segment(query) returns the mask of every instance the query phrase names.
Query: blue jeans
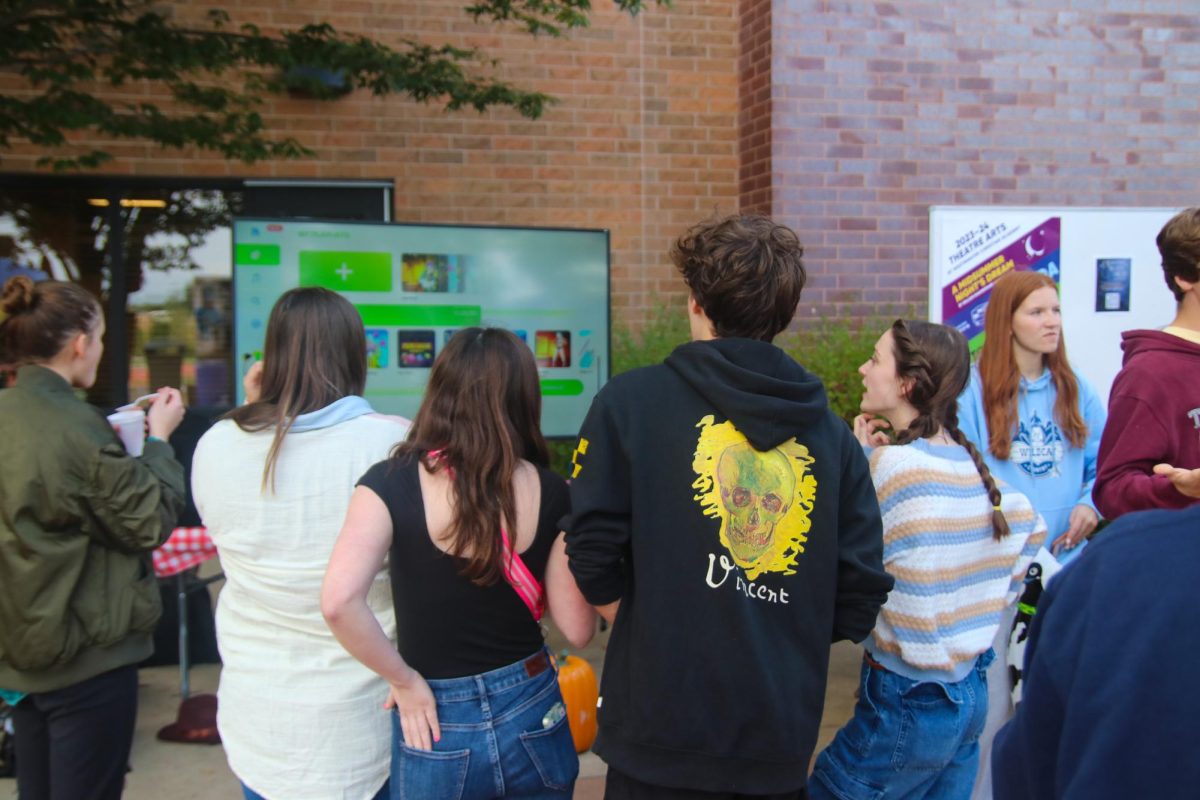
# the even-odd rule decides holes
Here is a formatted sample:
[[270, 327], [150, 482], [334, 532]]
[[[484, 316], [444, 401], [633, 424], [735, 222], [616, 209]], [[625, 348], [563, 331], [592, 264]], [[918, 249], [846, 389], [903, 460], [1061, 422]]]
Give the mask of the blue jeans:
[[[462, 800], [499, 797], [544, 798], [571, 798], [579, 764], [562, 703], [555, 670], [547, 665], [543, 651], [529, 659], [479, 675], [460, 678], [427, 681], [436, 699], [441, 738], [430, 751], [415, 750], [404, 743], [398, 713], [392, 713], [393, 746], [390, 782], [393, 800]], [[526, 664], [536, 664], [541, 671], [530, 677]]]
[[969, 675], [955, 683], [917, 682], [863, 661], [860, 694], [853, 718], [838, 733], [832, 743], [818, 757], [808, 789], [813, 800], [892, 800], [925, 798], [929, 800], [964, 800], [970, 796], [978, 765], [979, 752], [978, 741], [985, 724], [988, 704], [986, 669], [995, 656], [990, 649], [979, 657]]

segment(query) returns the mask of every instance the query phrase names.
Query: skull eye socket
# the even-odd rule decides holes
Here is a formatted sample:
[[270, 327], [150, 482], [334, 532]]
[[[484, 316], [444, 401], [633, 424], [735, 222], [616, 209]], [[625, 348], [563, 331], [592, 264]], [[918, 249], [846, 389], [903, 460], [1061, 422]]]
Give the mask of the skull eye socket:
[[737, 507], [744, 507], [750, 504], [751, 500], [751, 493], [746, 489], [742, 487], [737, 487], [732, 491], [731, 498], [732, 504]]
[[778, 513], [782, 507], [782, 499], [777, 495], [773, 493], [768, 493], [762, 497], [761, 504], [766, 511], [773, 513]]

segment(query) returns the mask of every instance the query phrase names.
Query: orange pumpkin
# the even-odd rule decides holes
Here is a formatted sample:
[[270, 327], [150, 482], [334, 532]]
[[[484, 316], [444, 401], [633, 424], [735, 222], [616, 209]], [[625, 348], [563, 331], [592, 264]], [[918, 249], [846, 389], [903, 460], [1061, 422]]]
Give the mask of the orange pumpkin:
[[594, 741], [597, 733], [597, 705], [599, 696], [597, 680], [594, 671], [587, 661], [563, 651], [558, 657], [558, 682], [563, 698], [570, 730], [577, 752], [581, 753], [589, 749]]

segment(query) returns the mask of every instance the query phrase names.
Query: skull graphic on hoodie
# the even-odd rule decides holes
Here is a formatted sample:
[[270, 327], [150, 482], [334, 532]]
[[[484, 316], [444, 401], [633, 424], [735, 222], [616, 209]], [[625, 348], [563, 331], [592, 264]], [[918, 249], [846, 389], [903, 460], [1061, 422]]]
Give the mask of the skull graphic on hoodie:
[[730, 422], [716, 424], [710, 414], [697, 425], [701, 429], [692, 468], [698, 476], [693, 484], [703, 511], [708, 516], [720, 519], [719, 538], [737, 565], [745, 569], [747, 580], [754, 580], [766, 571], [791, 574], [797, 557], [803, 550], [811, 524], [811, 516], [817, 485], [815, 477], [809, 469], [814, 460], [805, 446], [791, 439], [770, 450], [757, 451]]

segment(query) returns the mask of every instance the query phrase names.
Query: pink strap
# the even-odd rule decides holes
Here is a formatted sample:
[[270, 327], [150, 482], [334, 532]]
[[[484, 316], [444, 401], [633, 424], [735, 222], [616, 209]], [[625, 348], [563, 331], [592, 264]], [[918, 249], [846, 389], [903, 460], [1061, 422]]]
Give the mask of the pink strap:
[[506, 529], [501, 525], [501, 531], [505, 569], [505, 577], [528, 608], [535, 621], [540, 622], [545, 610], [545, 601], [542, 586], [524, 563], [519, 554], [514, 551]]
[[[505, 528], [500, 526], [505, 579], [512, 587], [527, 607], [536, 622], [540, 622], [545, 612], [545, 600], [543, 587], [514, 550], [509, 536]], [[442, 460], [443, 450], [430, 450], [428, 456], [434, 460]], [[447, 474], [453, 479], [455, 470], [446, 464]]]

